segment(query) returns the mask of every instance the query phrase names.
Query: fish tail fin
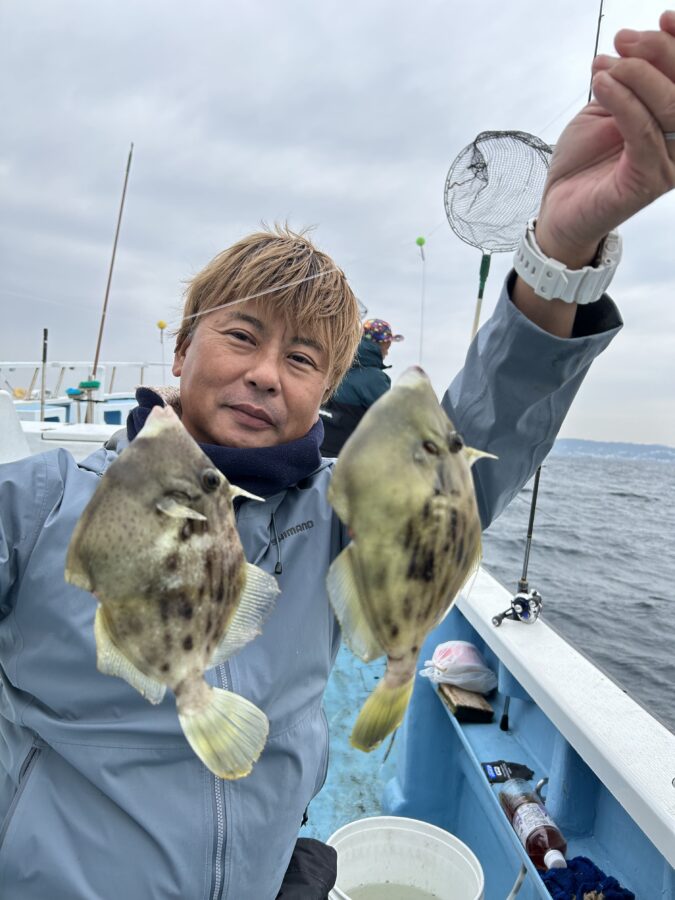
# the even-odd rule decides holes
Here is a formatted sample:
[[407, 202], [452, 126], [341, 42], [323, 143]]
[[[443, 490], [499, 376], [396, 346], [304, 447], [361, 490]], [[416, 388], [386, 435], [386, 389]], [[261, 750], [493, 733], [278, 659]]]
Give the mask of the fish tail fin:
[[195, 753], [214, 774], [225, 779], [236, 779], [248, 775], [262, 751], [268, 734], [269, 724], [266, 715], [247, 699], [229, 691], [211, 687], [201, 680], [196, 703], [188, 709], [181, 709], [180, 698], [178, 702], [178, 717], [185, 736]]
[[402, 683], [397, 678], [395, 684], [387, 673], [367, 699], [358, 717], [349, 739], [352, 746], [365, 752], [369, 752], [374, 749], [392, 732], [401, 724], [410, 699], [414, 683], [414, 675]]

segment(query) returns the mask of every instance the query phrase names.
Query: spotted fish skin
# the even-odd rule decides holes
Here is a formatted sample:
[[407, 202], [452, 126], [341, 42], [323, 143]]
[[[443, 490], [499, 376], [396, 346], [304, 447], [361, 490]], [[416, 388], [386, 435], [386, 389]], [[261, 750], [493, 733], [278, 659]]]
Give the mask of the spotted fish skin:
[[352, 744], [364, 750], [371, 750], [401, 722], [411, 692], [418, 654], [424, 639], [449, 610], [460, 588], [480, 561], [481, 529], [470, 466], [477, 457], [491, 455], [467, 448], [440, 406], [426, 375], [417, 367], [404, 373], [395, 386], [370, 408], [344, 447], [335, 468], [329, 498], [342, 521], [349, 526], [353, 541], [332, 564], [327, 582], [330, 597], [348, 646], [365, 661], [387, 655], [387, 673], [364, 707], [352, 734]]
[[222, 777], [234, 778], [247, 774], [264, 746], [268, 727], [266, 716], [245, 698], [207, 686], [203, 672], [255, 637], [278, 592], [275, 579], [246, 562], [236, 527], [232, 498], [244, 493], [229, 483], [192, 439], [170, 408], [155, 408], [135, 440], [108, 469], [75, 528], [66, 559], [66, 580], [95, 594], [100, 604], [95, 623], [98, 669], [124, 678], [152, 702], [159, 702], [168, 686], [176, 696], [178, 714], [186, 736], [206, 765]]

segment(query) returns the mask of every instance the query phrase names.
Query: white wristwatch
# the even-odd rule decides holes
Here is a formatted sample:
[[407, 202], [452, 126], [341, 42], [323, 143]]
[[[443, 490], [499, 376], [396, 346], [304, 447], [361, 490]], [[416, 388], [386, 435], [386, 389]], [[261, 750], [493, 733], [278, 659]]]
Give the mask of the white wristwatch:
[[564, 264], [545, 256], [536, 241], [534, 230], [536, 219], [532, 219], [528, 223], [526, 231], [514, 256], [514, 267], [519, 276], [531, 287], [538, 296], [546, 300], [559, 299], [569, 303], [585, 304], [597, 302], [609, 285], [621, 258], [622, 244], [621, 238], [617, 231], [610, 232], [600, 246], [596, 259], [596, 264], [587, 266], [577, 270], [568, 269]]

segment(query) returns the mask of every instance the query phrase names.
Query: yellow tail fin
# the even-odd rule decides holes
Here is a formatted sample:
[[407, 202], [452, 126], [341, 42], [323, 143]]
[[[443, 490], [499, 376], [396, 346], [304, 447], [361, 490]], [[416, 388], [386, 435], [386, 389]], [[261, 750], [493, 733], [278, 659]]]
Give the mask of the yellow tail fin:
[[393, 731], [401, 724], [413, 689], [414, 677], [399, 686], [394, 687], [388, 686], [386, 674], [375, 690], [367, 699], [358, 717], [350, 737], [351, 746], [366, 752], [373, 750]]
[[269, 729], [268, 719], [264, 713], [248, 700], [232, 692], [209, 686], [203, 683], [208, 695], [206, 702], [199, 710], [189, 713], [181, 713], [179, 704], [179, 720], [184, 733], [194, 752], [214, 774], [226, 779], [236, 779], [248, 775], [263, 749]]

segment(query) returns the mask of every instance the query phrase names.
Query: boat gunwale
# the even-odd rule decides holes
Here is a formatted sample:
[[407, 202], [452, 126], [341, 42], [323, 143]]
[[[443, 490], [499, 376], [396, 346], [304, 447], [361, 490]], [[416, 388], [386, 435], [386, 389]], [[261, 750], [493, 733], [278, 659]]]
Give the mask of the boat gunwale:
[[675, 735], [542, 619], [529, 626], [506, 621], [497, 629], [491, 619], [509, 605], [512, 595], [482, 567], [458, 598], [458, 609], [523, 688], [638, 825], [671, 866], [675, 867]]

